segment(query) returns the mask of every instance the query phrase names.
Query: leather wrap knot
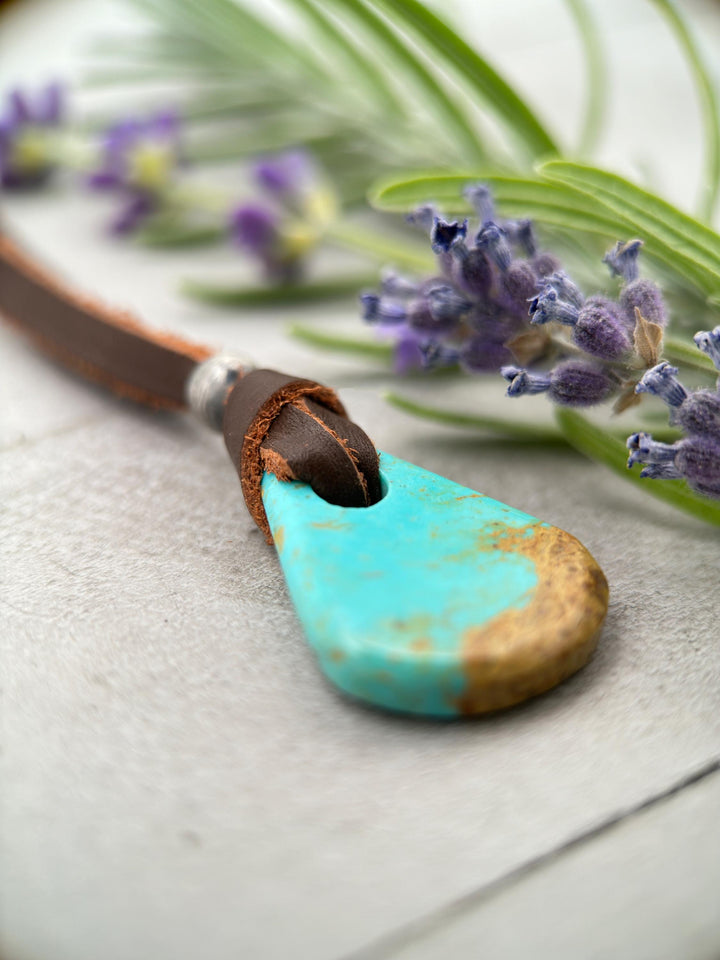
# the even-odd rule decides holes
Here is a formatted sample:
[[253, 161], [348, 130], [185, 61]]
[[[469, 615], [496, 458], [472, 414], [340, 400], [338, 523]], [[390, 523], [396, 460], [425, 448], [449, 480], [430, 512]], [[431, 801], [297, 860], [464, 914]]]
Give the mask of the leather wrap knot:
[[378, 455], [374, 445], [361, 428], [347, 418], [345, 409], [333, 390], [314, 381], [296, 378], [271, 370], [255, 370], [240, 378], [230, 391], [226, 400], [223, 427], [226, 446], [239, 474], [244, 499], [251, 515], [270, 543], [272, 537], [262, 501], [261, 484], [264, 472], [271, 472], [281, 481], [298, 480], [306, 483], [327, 502], [346, 507], [367, 507], [381, 499]]

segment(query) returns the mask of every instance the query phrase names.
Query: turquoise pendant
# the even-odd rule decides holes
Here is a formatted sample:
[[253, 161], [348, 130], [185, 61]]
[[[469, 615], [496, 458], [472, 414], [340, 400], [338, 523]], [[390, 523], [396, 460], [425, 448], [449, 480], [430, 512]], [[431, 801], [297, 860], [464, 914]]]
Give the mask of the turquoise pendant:
[[355, 509], [330, 505], [303, 483], [281, 482], [266, 472], [262, 482], [263, 501], [288, 588], [309, 641], [326, 676], [344, 692], [367, 703], [395, 711], [441, 717], [481, 713], [507, 707], [549, 689], [583, 666], [592, 654], [607, 608], [608, 588], [601, 570], [587, 550], [569, 534], [519, 511], [387, 454], [380, 454], [384, 498], [372, 507]]

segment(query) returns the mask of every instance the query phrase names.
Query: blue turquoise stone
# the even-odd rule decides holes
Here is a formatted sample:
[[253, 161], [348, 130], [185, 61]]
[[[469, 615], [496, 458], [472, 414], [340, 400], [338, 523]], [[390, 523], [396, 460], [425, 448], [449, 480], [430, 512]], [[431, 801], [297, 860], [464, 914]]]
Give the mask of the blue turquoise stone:
[[[549, 688], [582, 665], [592, 652], [607, 605], [607, 588], [600, 569], [585, 548], [569, 535], [522, 512], [392, 456], [380, 454], [384, 499], [369, 508], [342, 508], [323, 501], [306, 484], [279, 481], [267, 473], [262, 482], [263, 501], [288, 588], [309, 641], [326, 676], [343, 691], [366, 702], [392, 710], [441, 717], [498, 710]], [[571, 566], [572, 576], [557, 576], [563, 566]]]

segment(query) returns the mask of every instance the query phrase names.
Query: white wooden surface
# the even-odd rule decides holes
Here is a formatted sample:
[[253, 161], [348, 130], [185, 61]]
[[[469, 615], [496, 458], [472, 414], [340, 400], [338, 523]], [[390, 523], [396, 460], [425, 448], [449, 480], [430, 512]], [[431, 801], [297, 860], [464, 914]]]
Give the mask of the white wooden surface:
[[[451, 724], [411, 721], [368, 711], [344, 700], [322, 681], [305, 646], [274, 556], [245, 514], [236, 478], [218, 438], [182, 417], [156, 416], [115, 400], [53, 367], [4, 326], [0, 331], [2, 559], [2, 793], [0, 803], [0, 952], [5, 960], [176, 960], [393, 958], [518, 957], [709, 960], [720, 953], [719, 709], [718, 533], [653, 502], [570, 453], [535, 453], [420, 423], [388, 409], [378, 394], [388, 379], [360, 364], [319, 355], [286, 339], [282, 321], [298, 317], [356, 328], [352, 307], [233, 318], [184, 301], [173, 292], [177, 277], [243, 270], [232, 251], [153, 256], [100, 237], [103, 208], [67, 187], [47, 196], [4, 200], [3, 219], [50, 263], [95, 294], [138, 310], [149, 322], [224, 346], [249, 349], [259, 361], [332, 382], [379, 446], [570, 530], [588, 545], [605, 569], [612, 588], [612, 607], [598, 654], [586, 670], [552, 694], [490, 720]], [[627, 170], [647, 165], [676, 202], [691, 203], [699, 167], [699, 131], [689, 80], [650, 4], [634, 0], [601, 5], [600, 13], [623, 86], [616, 91], [605, 159]], [[574, 77], [579, 58], [561, 2], [475, 4], [469, 21], [488, 51], [569, 132], [580, 94], [553, 65], [560, 61]], [[88, 0], [26, 0], [0, 21], [0, 81], [76, 70], [86, 35], [119, 19], [115, 7]], [[503, 404], [502, 384], [427, 384], [422, 393], [451, 404]], [[707, 44], [719, 50], [720, 15], [714, 5], [691, 4]]]

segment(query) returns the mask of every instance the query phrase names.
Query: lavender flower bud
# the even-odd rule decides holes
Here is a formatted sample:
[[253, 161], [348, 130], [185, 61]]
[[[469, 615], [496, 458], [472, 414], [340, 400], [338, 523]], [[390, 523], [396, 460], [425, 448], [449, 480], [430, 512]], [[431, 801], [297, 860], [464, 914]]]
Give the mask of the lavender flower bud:
[[419, 285], [413, 281], [398, 274], [391, 270], [387, 270], [382, 272], [381, 283], [381, 292], [387, 296], [398, 297], [410, 297], [419, 294]]
[[420, 298], [411, 305], [408, 314], [410, 326], [415, 330], [436, 336], [450, 333], [455, 329], [472, 305], [458, 294], [451, 286], [443, 284], [437, 284], [427, 290], [424, 297]]
[[360, 299], [363, 308], [362, 319], [370, 324], [389, 325], [398, 325], [404, 323], [408, 317], [408, 313], [405, 307], [390, 300], [371, 293], [361, 295]]
[[578, 309], [572, 304], [559, 298], [556, 290], [547, 285], [541, 293], [534, 297], [530, 303], [529, 314], [531, 318], [530, 322], [534, 324], [545, 324], [549, 322], [558, 322], [569, 325], [574, 326], [577, 321], [579, 313]]
[[581, 291], [577, 286], [563, 271], [559, 270], [546, 277], [542, 287], [550, 287], [557, 293], [558, 297], [578, 308], [582, 307], [585, 299]]
[[720, 442], [720, 394], [706, 390], [700, 390], [692, 392], [677, 409], [673, 421], [688, 434], [713, 437]]
[[501, 228], [495, 222], [487, 221], [477, 234], [475, 240], [476, 247], [482, 249], [501, 272], [505, 272], [512, 260], [512, 252]]
[[525, 314], [528, 301], [533, 299], [538, 289], [538, 282], [534, 273], [527, 261], [519, 260], [513, 260], [502, 276], [502, 303], [512, 312]]
[[457, 244], [464, 240], [467, 234], [467, 230], [468, 222], [466, 218], [461, 225], [458, 221], [448, 222], [439, 217], [435, 217], [431, 235], [431, 244], [433, 252], [437, 254], [447, 253]]
[[511, 365], [501, 367], [500, 373], [509, 383], [506, 396], [513, 397], [528, 395], [533, 395], [546, 392], [551, 388], [551, 377], [546, 374], [533, 373], [523, 368]]
[[709, 356], [716, 368], [720, 371], [720, 324], [711, 331], [704, 331], [696, 333], [693, 339], [698, 349]]
[[635, 309], [637, 308], [646, 320], [664, 327], [667, 322], [666, 308], [660, 290], [656, 284], [647, 279], [637, 279], [626, 285], [621, 292], [619, 300], [620, 305], [624, 312], [624, 318], [629, 329], [633, 330], [635, 326]]
[[528, 218], [516, 221], [507, 221], [503, 222], [502, 228], [509, 241], [513, 244], [519, 245], [522, 249], [527, 257], [533, 257], [537, 252], [533, 223]]
[[264, 255], [277, 244], [279, 233], [279, 221], [277, 215], [266, 207], [259, 204], [248, 203], [240, 205], [231, 212], [230, 221], [231, 234], [236, 243], [256, 255]]
[[602, 359], [617, 360], [630, 350], [631, 342], [617, 307], [613, 302], [601, 297], [592, 297], [587, 300], [579, 312], [573, 333], [573, 340], [577, 346], [587, 353]]
[[688, 396], [688, 392], [676, 378], [679, 369], [671, 366], [667, 361], [663, 361], [645, 373], [635, 388], [635, 393], [650, 393], [659, 397], [671, 407], [679, 407]]
[[312, 163], [308, 154], [301, 150], [292, 150], [270, 157], [264, 158], [255, 164], [252, 173], [258, 184], [271, 194], [283, 198], [294, 198], [302, 192], [313, 175]]
[[550, 399], [556, 404], [581, 407], [595, 405], [606, 399], [616, 385], [610, 375], [600, 367], [581, 361], [571, 360], [560, 364], [551, 371], [550, 377], [551, 381], [548, 393]]
[[629, 470], [636, 462], [647, 466], [641, 473], [641, 476], [652, 478], [676, 478], [681, 475], [674, 464], [675, 456], [677, 452], [677, 444], [670, 444], [654, 441], [649, 433], [640, 432], [627, 437], [626, 445], [630, 452], [627, 464]]
[[453, 252], [458, 262], [458, 276], [459, 282], [468, 293], [477, 297], [486, 298], [490, 291], [493, 281], [493, 275], [491, 266], [484, 252], [476, 248], [468, 249], [463, 243], [453, 247]]
[[639, 252], [643, 244], [642, 240], [636, 239], [628, 241], [618, 241], [613, 249], [607, 252], [603, 258], [603, 262], [607, 264], [612, 274], [623, 277], [625, 281], [629, 283], [637, 279], [638, 275], [638, 260]]
[[421, 356], [421, 362], [423, 369], [430, 370], [442, 367], [453, 366], [458, 363], [459, 355], [458, 350], [444, 345], [438, 341], [432, 340], [419, 343], [419, 348]]
[[560, 269], [561, 265], [560, 261], [554, 256], [547, 252], [541, 252], [532, 257], [530, 262], [536, 274], [540, 278], [544, 278], [548, 277]]
[[403, 335], [394, 343], [393, 371], [399, 375], [404, 375], [413, 370], [417, 370], [421, 368], [423, 359], [421, 350], [418, 342], [415, 336]]
[[680, 441], [675, 459], [675, 464], [681, 474], [692, 488], [709, 497], [720, 498], [720, 440], [713, 437], [697, 436]]
[[494, 219], [494, 205], [491, 191], [487, 185], [483, 184], [476, 184], [466, 187], [463, 193], [463, 197], [470, 202], [479, 218], [481, 225]]
[[428, 234], [432, 233], [435, 221], [437, 217], [437, 211], [434, 205], [428, 204], [420, 206], [414, 211], [406, 216], [406, 222], [423, 230]]
[[512, 355], [502, 342], [493, 339], [486, 335], [477, 334], [467, 339], [460, 349], [459, 360], [461, 367], [470, 374], [496, 371], [512, 359]]

